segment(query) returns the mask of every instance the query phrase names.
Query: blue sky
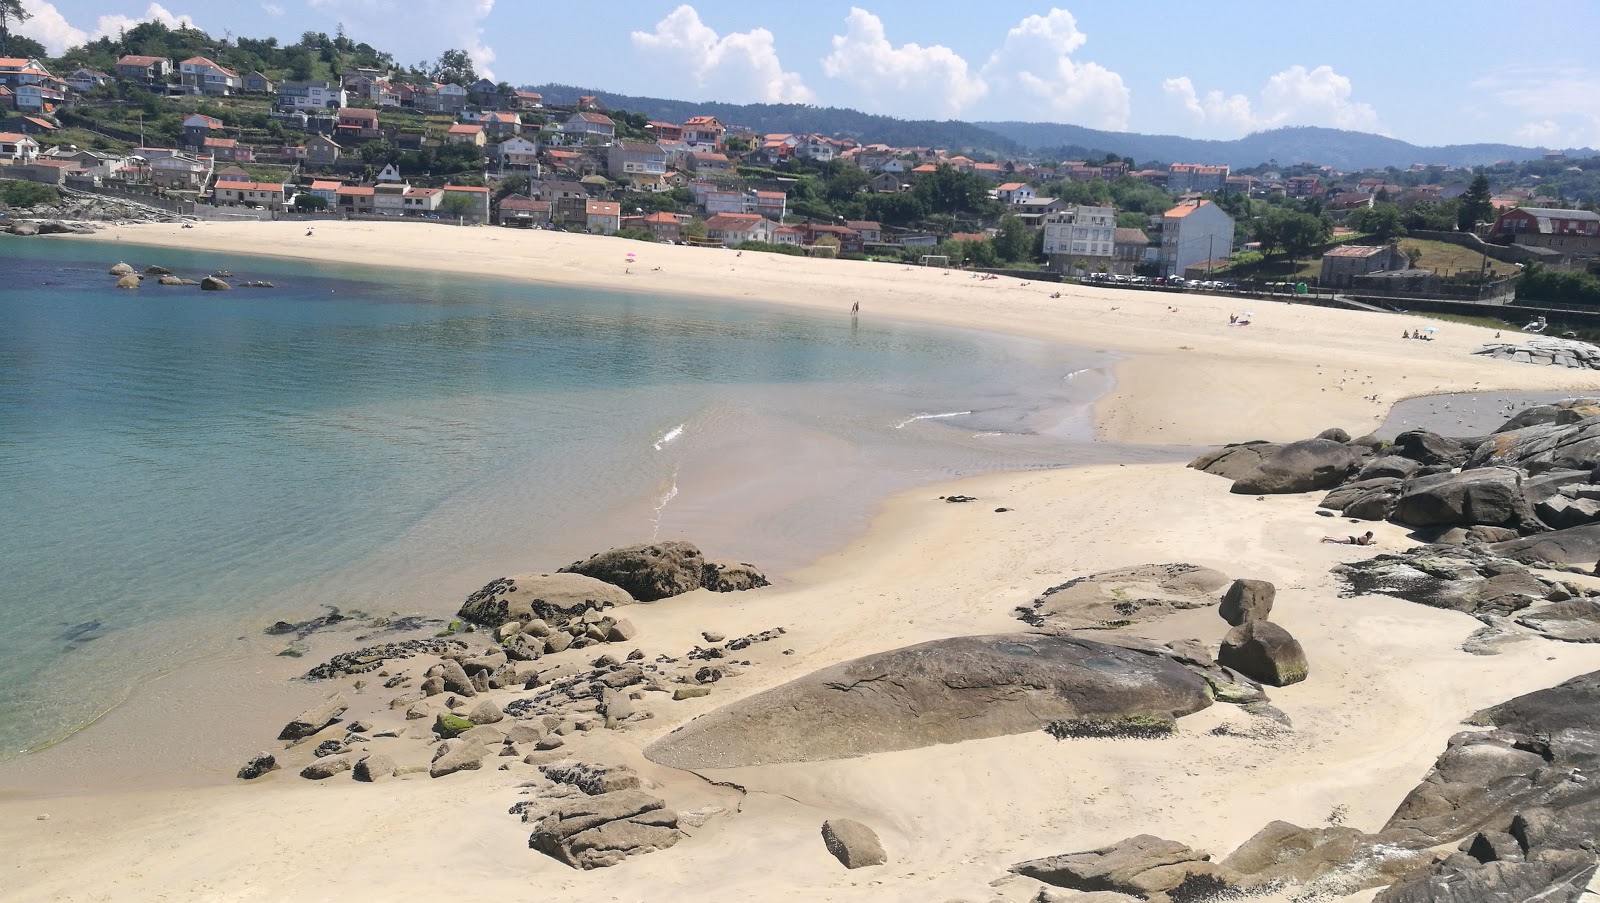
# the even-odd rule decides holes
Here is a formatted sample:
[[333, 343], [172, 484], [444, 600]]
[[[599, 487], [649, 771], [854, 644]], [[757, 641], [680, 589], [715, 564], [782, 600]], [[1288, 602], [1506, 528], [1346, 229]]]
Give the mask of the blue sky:
[[394, 52], [403, 62], [435, 58], [446, 47], [467, 48], [481, 69], [517, 85], [555, 81], [629, 94], [738, 102], [787, 101], [849, 107], [911, 118], [1016, 119], [1065, 122], [1110, 129], [1227, 139], [1278, 125], [1311, 124], [1378, 132], [1421, 144], [1491, 141], [1561, 147], [1600, 146], [1600, 64], [1593, 59], [1593, 36], [1600, 33], [1600, 4], [1589, 0], [1549, 0], [1528, 8], [1483, 0], [1350, 1], [1316, 7], [1216, 0], [1208, 4], [1152, 0], [1092, 3], [1001, 0], [961, 4], [888, 0], [777, 2], [634, 0], [592, 5], [528, 0], [139, 0], [22, 0], [35, 17], [19, 29], [55, 50], [135, 21], [188, 19], [210, 32], [295, 40], [306, 30], [332, 32], [342, 21], [351, 37]]

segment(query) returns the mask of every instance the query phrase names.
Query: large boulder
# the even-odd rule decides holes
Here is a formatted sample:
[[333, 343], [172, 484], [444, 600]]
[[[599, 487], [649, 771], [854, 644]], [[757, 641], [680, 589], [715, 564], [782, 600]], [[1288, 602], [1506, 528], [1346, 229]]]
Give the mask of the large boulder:
[[1216, 659], [1218, 664], [1233, 669], [1250, 678], [1265, 684], [1281, 687], [1305, 680], [1309, 670], [1304, 651], [1298, 642], [1281, 626], [1265, 620], [1252, 620], [1235, 627], [1225, 636]]
[[703, 588], [707, 563], [695, 544], [681, 541], [664, 542], [611, 549], [561, 569], [562, 573], [581, 574], [620, 587], [635, 599], [642, 602], [651, 602]]
[[130, 274], [119, 277], [114, 286], [119, 289], [138, 289], [141, 284], [141, 278], [135, 274]]
[[1270, 822], [1220, 863], [1240, 875], [1244, 886], [1267, 889], [1289, 882], [1300, 886], [1299, 898], [1316, 899], [1345, 896], [1363, 889], [1389, 884], [1401, 876], [1432, 864], [1435, 857], [1425, 850], [1407, 849], [1396, 844], [1394, 838], [1381, 834], [1369, 834], [1350, 827], [1303, 828], [1284, 821]]
[[122, 260], [108, 269], [108, 275], [120, 277], [136, 274], [136, 269], [131, 265]]
[[1284, 446], [1238, 478], [1230, 490], [1238, 494], [1275, 494], [1308, 492], [1337, 486], [1360, 470], [1362, 458], [1347, 445], [1323, 439], [1308, 439]]
[[525, 574], [494, 580], [468, 597], [458, 612], [458, 617], [473, 623], [496, 628], [510, 621], [530, 622], [536, 620], [561, 623], [590, 609], [599, 610], [633, 604], [634, 598], [618, 586], [582, 574], [558, 573], [554, 574]]
[[11, 234], [21, 237], [26, 237], [37, 236], [40, 232], [40, 226], [38, 222], [23, 220], [19, 220], [10, 223], [6, 230]]
[[1472, 468], [1498, 465], [1515, 466], [1534, 473], [1557, 469], [1576, 470], [1593, 470], [1600, 462], [1600, 416], [1591, 416], [1574, 422], [1554, 422], [1525, 427], [1495, 434], [1477, 448], [1465, 466]]
[[1440, 436], [1425, 430], [1413, 430], [1398, 434], [1390, 453], [1416, 461], [1423, 465], [1447, 465], [1451, 467], [1461, 466], [1468, 459], [1469, 451], [1460, 441]]
[[1108, 645], [1076, 637], [1009, 634], [952, 638], [924, 643], [837, 664], [736, 702], [693, 721], [649, 745], [645, 754], [654, 761], [677, 768], [718, 768], [833, 759], [1040, 730], [1056, 721], [1090, 721], [1110, 725], [1168, 720], [1211, 705], [1207, 681], [1171, 657]]
[[1402, 484], [1400, 479], [1393, 477], [1378, 477], [1369, 479], [1364, 478], [1338, 487], [1329, 492], [1319, 504], [1319, 508], [1338, 511], [1348, 516], [1371, 520], [1381, 520], [1388, 516], [1401, 492]]
[[1275, 586], [1268, 581], [1244, 578], [1234, 580], [1223, 597], [1219, 609], [1220, 616], [1230, 624], [1237, 626], [1250, 621], [1268, 619], [1275, 597]]
[[1600, 398], [1571, 398], [1552, 404], [1531, 406], [1520, 411], [1494, 432], [1498, 433], [1508, 432], [1532, 426], [1549, 425], [1565, 425], [1577, 422], [1600, 414]]
[[1536, 853], [1526, 861], [1493, 861], [1481, 863], [1469, 856], [1453, 857], [1432, 870], [1403, 880], [1380, 892], [1373, 903], [1494, 903], [1516, 901], [1535, 903], [1575, 903], [1590, 896], [1585, 892], [1596, 871], [1596, 858], [1587, 852], [1575, 850], [1550, 850]]
[[1600, 560], [1600, 523], [1581, 526], [1537, 534], [1514, 540], [1496, 543], [1489, 547], [1494, 553], [1517, 561], [1534, 564], [1579, 565], [1587, 567]]
[[464, 770], [479, 770], [482, 766], [482, 761], [488, 754], [488, 750], [482, 743], [465, 739], [456, 739], [442, 741], [436, 749], [429, 768], [430, 777], [438, 778]]
[[1357, 475], [1357, 481], [1363, 481], [1384, 478], [1404, 479], [1413, 475], [1422, 465], [1416, 460], [1403, 456], [1390, 454], [1375, 458], [1367, 463]]
[[875, 832], [869, 827], [855, 820], [843, 818], [835, 818], [824, 822], [821, 831], [824, 843], [828, 851], [848, 869], [854, 869], [885, 864], [887, 856]]
[[[1383, 554], [1367, 560], [1337, 565], [1332, 571], [1346, 582], [1349, 588], [1345, 595], [1382, 594], [1433, 607], [1464, 612], [1480, 617], [1506, 616], [1548, 597], [1553, 587], [1511, 559], [1496, 554], [1481, 546], [1433, 546], [1417, 546], [1397, 554]], [[1475, 531], [1499, 530], [1503, 528], [1476, 527], [1464, 532], [1470, 540]]]
[[1047, 589], [1030, 604], [1016, 608], [1019, 619], [1033, 627], [1053, 632], [1122, 626], [1163, 617], [1179, 611], [1208, 607], [1216, 604], [1218, 591], [1228, 583], [1227, 575], [1213, 569], [1186, 563], [1165, 563], [1124, 567], [1075, 578]]
[[1208, 899], [1237, 885], [1239, 875], [1211, 861], [1209, 855], [1177, 842], [1149, 835], [1137, 835], [1100, 849], [1059, 855], [1018, 863], [1009, 871], [1059, 887], [1088, 892], [1105, 891], [1126, 893], [1151, 901]]
[[1561, 601], [1526, 613], [1516, 619], [1518, 623], [1552, 639], [1573, 642], [1591, 643], [1600, 642], [1600, 602], [1587, 598]]
[[762, 571], [749, 563], [709, 561], [704, 566], [702, 577], [703, 587], [714, 592], [737, 592], [769, 586], [770, 583]]
[[222, 279], [212, 276], [206, 276], [200, 282], [200, 288], [204, 291], [224, 291], [231, 290], [232, 286]]
[[296, 741], [315, 734], [331, 724], [347, 710], [348, 706], [342, 695], [334, 695], [324, 702], [307, 710], [285, 725], [278, 737], [280, 741]]
[[579, 796], [562, 801], [549, 810], [540, 812], [529, 842], [530, 847], [575, 868], [589, 869], [613, 866], [629, 857], [671, 847], [683, 838], [676, 813], [666, 809], [662, 800], [636, 789], [626, 789], [592, 796]]
[[1189, 463], [1188, 467], [1235, 481], [1257, 467], [1263, 460], [1281, 449], [1282, 445], [1258, 440], [1239, 444], [1232, 444], [1204, 453]]
[[1521, 488], [1522, 475], [1511, 468], [1487, 468], [1456, 473], [1445, 473], [1415, 478], [1405, 483], [1392, 515], [1394, 521], [1414, 527], [1491, 525], [1496, 526], [1514, 525], [1523, 522], [1527, 507]]

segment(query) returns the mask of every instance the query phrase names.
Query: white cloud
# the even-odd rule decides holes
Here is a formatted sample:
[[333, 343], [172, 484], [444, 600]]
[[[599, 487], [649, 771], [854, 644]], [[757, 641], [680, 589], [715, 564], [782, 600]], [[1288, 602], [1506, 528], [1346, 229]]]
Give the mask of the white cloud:
[[895, 47], [888, 40], [881, 18], [854, 6], [846, 18], [845, 34], [832, 37], [833, 52], [821, 61], [825, 75], [849, 84], [858, 94], [859, 104], [870, 112], [880, 112], [906, 118], [955, 116], [988, 94], [989, 87], [981, 75], [971, 72], [965, 59], [942, 44], [924, 47], [912, 42]]
[[14, 28], [18, 33], [39, 40], [51, 54], [60, 54], [70, 47], [103, 37], [114, 37], [121, 32], [144, 22], [158, 21], [172, 28], [192, 26], [194, 21], [190, 15], [175, 13], [158, 3], [151, 2], [142, 15], [107, 14], [99, 16], [93, 30], [86, 30], [73, 26], [53, 4], [44, 0], [26, 0], [23, 5], [32, 17]]
[[1479, 95], [1498, 103], [1508, 118], [1539, 117], [1516, 129], [1514, 133], [1519, 140], [1555, 147], [1600, 146], [1600, 93], [1593, 90], [1600, 73], [1585, 66], [1559, 65], [1499, 65], [1493, 73], [1471, 83], [1469, 87]]
[[281, 5], [274, 3], [263, 3], [261, 8], [268, 14], [275, 17], [280, 17], [285, 15], [285, 10]]
[[635, 49], [654, 62], [663, 74], [686, 76], [695, 89], [710, 93], [713, 99], [734, 102], [754, 101], [772, 103], [810, 103], [816, 98], [797, 73], [784, 71], [775, 47], [773, 34], [764, 27], [721, 35], [704, 23], [693, 6], [685, 4], [678, 7], [658, 22], [652, 32], [632, 31], [631, 41]]
[[1365, 131], [1380, 131], [1382, 127], [1376, 111], [1370, 104], [1352, 100], [1353, 86], [1349, 78], [1324, 65], [1309, 70], [1301, 65], [1294, 65], [1270, 77], [1255, 101], [1243, 94], [1226, 95], [1219, 91], [1209, 91], [1201, 95], [1187, 76], [1165, 79], [1163, 89], [1170, 105], [1182, 111], [1208, 135], [1234, 137], [1249, 132], [1291, 125], [1314, 125]]
[[1087, 43], [1087, 36], [1079, 30], [1075, 19], [1068, 10], [1052, 8], [1048, 14], [1028, 16], [1011, 30], [980, 72], [993, 90], [993, 97], [1027, 102], [1016, 114], [1036, 119], [1041, 111], [1056, 119], [1070, 120], [1085, 125], [1114, 130], [1127, 129], [1132, 95], [1120, 75], [1096, 63], [1075, 61], [1070, 55]]
[[86, 32], [71, 25], [53, 4], [39, 0], [29, 0], [23, 4], [23, 9], [31, 14], [31, 18], [12, 28], [15, 32], [38, 41], [45, 46], [48, 53], [57, 56], [70, 47], [83, 44], [89, 38]]
[[347, 25], [352, 40], [393, 51], [398, 61], [416, 58], [436, 59], [444, 49], [461, 49], [467, 52], [479, 76], [494, 80], [492, 65], [498, 55], [486, 40], [486, 21], [493, 10], [496, 0], [307, 0], [311, 8]]

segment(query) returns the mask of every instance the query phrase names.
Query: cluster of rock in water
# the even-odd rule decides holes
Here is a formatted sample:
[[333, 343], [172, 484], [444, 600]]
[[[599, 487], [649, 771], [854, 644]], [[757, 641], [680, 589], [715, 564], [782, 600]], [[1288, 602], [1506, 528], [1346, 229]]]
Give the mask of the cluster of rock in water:
[[[223, 279], [220, 274], [208, 275], [197, 281], [174, 274], [171, 270], [161, 266], [150, 265], [142, 275], [132, 265], [120, 261], [109, 269], [109, 274], [117, 277], [116, 288], [130, 290], [140, 288], [144, 279], [154, 277], [159, 284], [165, 286], [196, 286], [205, 291], [225, 291], [233, 289], [233, 285]], [[240, 282], [241, 287], [258, 288], [274, 288], [271, 282], [257, 280]]]
[[1505, 360], [1549, 366], [1556, 366], [1578, 369], [1600, 369], [1600, 347], [1590, 343], [1570, 339], [1538, 337], [1519, 342], [1498, 342], [1485, 345], [1473, 354], [1490, 356], [1498, 360]]

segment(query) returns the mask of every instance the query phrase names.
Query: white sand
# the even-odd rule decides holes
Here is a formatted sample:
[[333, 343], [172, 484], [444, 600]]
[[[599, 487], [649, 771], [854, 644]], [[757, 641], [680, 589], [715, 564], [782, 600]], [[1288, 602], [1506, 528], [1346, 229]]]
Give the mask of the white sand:
[[[1227, 481], [1167, 464], [994, 475], [909, 492], [890, 500], [863, 539], [767, 590], [733, 595], [698, 593], [630, 611], [645, 650], [682, 653], [708, 628], [733, 636], [784, 625], [789, 635], [749, 650], [755, 666], [700, 700], [650, 700], [656, 718], [632, 729], [582, 737], [584, 758], [635, 763], [677, 808], [713, 803], [740, 811], [714, 819], [676, 847], [597, 872], [577, 873], [526, 848], [527, 829], [506, 812], [532, 767], [365, 785], [338, 778], [313, 784], [283, 771], [251, 786], [220, 779], [188, 790], [97, 787], [59, 774], [49, 785], [22, 786], [0, 774], [0, 880], [7, 900], [228, 900], [435, 899], [447, 896], [604, 900], [1027, 900], [1039, 885], [1023, 878], [990, 885], [1013, 862], [1152, 832], [1224, 854], [1274, 817], [1317, 826], [1341, 805], [1348, 824], [1375, 831], [1473, 710], [1600, 667], [1600, 647], [1528, 640], [1490, 658], [1459, 651], [1474, 619], [1386, 598], [1338, 599], [1328, 567], [1370, 552], [1316, 542], [1342, 523], [1314, 515], [1314, 498], [1230, 496]], [[1098, 417], [1102, 434], [1123, 440], [1174, 443], [1299, 438], [1335, 424], [1357, 433], [1373, 426], [1399, 397], [1469, 388], [1597, 390], [1600, 379], [1570, 371], [1497, 362], [1467, 355], [1491, 333], [1446, 323], [1433, 344], [1399, 340], [1407, 319], [1256, 301], [1251, 328], [1226, 326], [1243, 301], [1121, 291], [1029, 285], [878, 265], [644, 245], [610, 239], [437, 226], [328, 223], [310, 239], [294, 224], [121, 228], [122, 238], [233, 252], [278, 246], [283, 254], [502, 275], [520, 273], [554, 282], [747, 299], [839, 311], [861, 299], [863, 313], [998, 330], [1129, 354]], [[1251, 719], [1223, 704], [1181, 720], [1178, 736], [1164, 741], [1053, 741], [1043, 732], [855, 759], [717, 773], [749, 789], [748, 796], [646, 763], [637, 750], [688, 717], [845, 658], [939, 637], [1020, 629], [1010, 612], [1051, 584], [1099, 569], [1156, 561], [1188, 561], [1277, 583], [1274, 617], [1306, 646], [1311, 679], [1270, 695], [1295, 722], [1293, 735], [1269, 741], [1210, 736], [1212, 726]], [[892, 860], [887, 866], [846, 873], [824, 851], [817, 832], [823, 818], [850, 815], [878, 829]], [[1217, 642], [1228, 626], [1209, 609], [1142, 626], [1143, 635]], [[1378, 524], [1383, 549], [1404, 547], [1403, 530]], [[934, 498], [957, 491], [978, 500], [951, 506]], [[620, 263], [628, 250], [641, 255], [629, 275]]]

